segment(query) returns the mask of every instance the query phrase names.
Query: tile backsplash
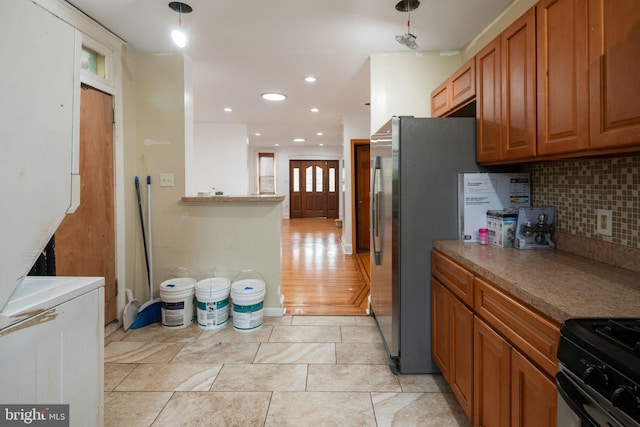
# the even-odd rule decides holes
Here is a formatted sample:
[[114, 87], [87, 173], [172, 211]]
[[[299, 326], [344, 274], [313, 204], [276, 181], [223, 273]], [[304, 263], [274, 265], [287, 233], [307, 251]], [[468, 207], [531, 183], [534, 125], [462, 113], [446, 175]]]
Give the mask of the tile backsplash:
[[[607, 242], [617, 245], [640, 249], [640, 156], [570, 160], [530, 164], [527, 168], [532, 175], [532, 206], [556, 206], [556, 230], [571, 235]], [[596, 234], [596, 209], [609, 209], [613, 211], [612, 237]]]

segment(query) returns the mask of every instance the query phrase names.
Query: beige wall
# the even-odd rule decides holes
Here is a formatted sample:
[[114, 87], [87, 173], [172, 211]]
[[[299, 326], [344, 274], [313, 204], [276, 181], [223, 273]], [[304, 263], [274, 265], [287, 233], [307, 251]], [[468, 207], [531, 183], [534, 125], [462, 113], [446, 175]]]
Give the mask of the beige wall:
[[431, 117], [430, 95], [431, 91], [440, 84], [462, 65], [461, 55], [444, 56], [437, 52], [401, 52], [403, 53], [373, 54], [370, 59], [371, 67], [371, 135], [376, 131], [393, 116], [408, 115], [419, 117]]
[[[143, 53], [128, 49], [125, 56], [123, 77], [124, 76], [125, 165], [127, 178], [126, 213], [126, 287], [133, 289], [136, 297], [142, 301], [148, 299], [146, 270], [133, 177], [140, 177], [145, 225], [148, 227], [146, 175], [152, 176], [152, 228], [154, 292], [158, 298], [159, 284], [173, 275], [178, 267], [186, 268], [190, 276], [198, 280], [212, 273], [231, 278], [243, 270], [252, 269], [263, 275], [267, 285], [266, 312], [270, 315], [282, 315], [280, 296], [281, 275], [280, 242], [281, 218], [279, 203], [185, 203], [181, 201], [185, 191], [185, 151], [189, 145], [190, 131], [190, 105], [185, 103], [185, 91], [189, 91], [189, 59], [177, 54], [172, 55]], [[159, 187], [159, 173], [174, 173], [175, 187]]]

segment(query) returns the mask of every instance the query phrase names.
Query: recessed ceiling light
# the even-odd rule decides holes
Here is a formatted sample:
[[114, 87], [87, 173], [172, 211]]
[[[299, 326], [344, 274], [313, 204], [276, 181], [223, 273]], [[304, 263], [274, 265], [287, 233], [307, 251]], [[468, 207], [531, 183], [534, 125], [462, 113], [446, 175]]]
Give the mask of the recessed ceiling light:
[[316, 135], [319, 136], [323, 136], [323, 132], [317, 132]]
[[257, 132], [253, 134], [256, 136], [261, 136], [261, 133]]
[[305, 138], [294, 138], [293, 141], [296, 142], [305, 142]]
[[320, 143], [319, 146], [324, 146], [324, 144], [322, 143]]
[[276, 143], [275, 146], [278, 147], [281, 145], [278, 143]]
[[232, 112], [232, 108], [228, 107], [225, 107], [224, 110], [226, 112]]
[[314, 107], [310, 109], [310, 111], [315, 113], [319, 112], [319, 109], [315, 107]]
[[271, 101], [282, 101], [286, 99], [286, 95], [285, 95], [281, 93], [271, 92], [266, 92], [268, 93], [264, 93], [261, 95], [263, 99]]
[[312, 83], [317, 81], [317, 79], [313, 76], [307, 76], [304, 78], [305, 82]]

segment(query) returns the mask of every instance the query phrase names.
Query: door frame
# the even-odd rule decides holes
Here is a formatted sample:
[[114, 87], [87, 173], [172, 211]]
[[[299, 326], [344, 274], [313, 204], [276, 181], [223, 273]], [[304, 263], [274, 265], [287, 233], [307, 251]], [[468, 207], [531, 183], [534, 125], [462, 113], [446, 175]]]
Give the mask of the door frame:
[[357, 193], [356, 182], [357, 166], [355, 152], [355, 147], [358, 145], [370, 145], [370, 139], [351, 139], [350, 150], [351, 168], [351, 213], [352, 211], [351, 220], [351, 240], [352, 248], [357, 252], [357, 235], [356, 231], [357, 221]]

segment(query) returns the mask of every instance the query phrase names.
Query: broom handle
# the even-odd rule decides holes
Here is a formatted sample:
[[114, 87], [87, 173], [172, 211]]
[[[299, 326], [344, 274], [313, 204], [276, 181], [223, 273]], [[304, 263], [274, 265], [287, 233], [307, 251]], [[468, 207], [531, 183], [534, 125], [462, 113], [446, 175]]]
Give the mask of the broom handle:
[[152, 259], [152, 251], [153, 247], [152, 242], [152, 234], [151, 213], [152, 209], [151, 202], [151, 177], [147, 175], [148, 205], [148, 237], [149, 245], [148, 249], [149, 269], [149, 300], [153, 300], [154, 298], [153, 268]]
[[141, 224], [142, 234], [144, 249], [146, 263], [148, 280], [150, 278], [149, 276], [150, 272], [149, 265], [149, 261], [147, 253], [147, 247], [145, 234], [143, 216], [141, 200], [140, 193], [139, 181], [138, 176], [135, 176], [135, 183], [139, 212], [140, 220]]

